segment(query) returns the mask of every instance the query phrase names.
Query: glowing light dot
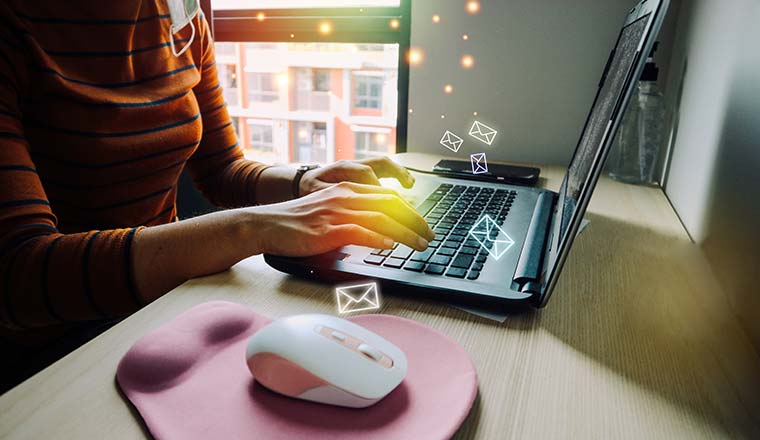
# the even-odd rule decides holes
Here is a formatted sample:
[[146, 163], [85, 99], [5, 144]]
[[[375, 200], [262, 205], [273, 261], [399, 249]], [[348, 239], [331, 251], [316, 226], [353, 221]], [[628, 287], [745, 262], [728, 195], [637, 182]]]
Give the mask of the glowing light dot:
[[264, 21], [266, 17], [264, 13], [263, 12], [259, 12], [256, 17], [258, 21]]
[[468, 0], [465, 7], [467, 12], [471, 14], [476, 14], [480, 12], [480, 2], [476, 0], [470, 0], [469, 2]]
[[295, 38], [295, 34], [290, 34], [290, 38], [293, 39]]
[[386, 144], [387, 140], [387, 136], [385, 134], [379, 133], [375, 135], [375, 140], [377, 144], [382, 145]]
[[391, 19], [389, 23], [389, 27], [392, 29], [399, 29], [400, 25], [400, 21], [397, 19]]
[[281, 73], [277, 75], [277, 83], [283, 88], [287, 86], [289, 82], [289, 78], [287, 73]]
[[444, 92], [447, 94], [451, 94], [453, 91], [453, 86], [449, 84], [448, 84], [444, 86]]
[[408, 61], [410, 65], [418, 65], [422, 63], [424, 59], [424, 53], [421, 49], [415, 48], [413, 48], [409, 50], [408, 55]]
[[323, 35], [327, 35], [331, 33], [333, 28], [331, 23], [326, 21], [319, 24], [319, 33]]
[[474, 113], [473, 111], [473, 116], [478, 116], [478, 112], [476, 110]]
[[461, 64], [463, 68], [468, 69], [474, 67], [474, 59], [472, 55], [466, 54], [468, 55], [464, 55], [461, 59]]
[[307, 139], [308, 135], [307, 131], [304, 129], [302, 129], [298, 131], [298, 135], [299, 139], [303, 140]]
[[445, 115], [441, 115], [441, 119], [445, 119]]
[[466, 41], [469, 40], [469, 35], [467, 34], [463, 34], [462, 39]]
[[410, 108], [409, 111], [410, 114], [414, 112], [413, 109]]
[[437, 14], [436, 14], [432, 16], [432, 19], [433, 23], [439, 23], [440, 21], [441, 20], [439, 15]]

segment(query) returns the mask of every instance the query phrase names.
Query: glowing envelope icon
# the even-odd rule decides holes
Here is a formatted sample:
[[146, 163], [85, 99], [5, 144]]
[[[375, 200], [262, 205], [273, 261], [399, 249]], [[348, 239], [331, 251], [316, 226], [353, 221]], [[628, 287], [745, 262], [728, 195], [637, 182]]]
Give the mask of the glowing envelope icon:
[[458, 152], [461, 147], [463, 143], [463, 139], [454, 134], [447, 130], [441, 139], [440, 144], [454, 152]]
[[486, 158], [486, 153], [477, 153], [471, 155], [471, 160], [472, 170], [473, 174], [484, 174], [488, 173], [488, 168]]
[[379, 309], [380, 305], [378, 291], [376, 283], [368, 283], [359, 285], [340, 287], [336, 288], [336, 294], [338, 305], [338, 309], [339, 313], [345, 313]]
[[469, 234], [475, 240], [496, 260], [500, 259], [515, 243], [503, 229], [489, 216], [485, 215], [470, 229]]
[[490, 146], [493, 142], [497, 134], [496, 130], [478, 121], [475, 121], [472, 126], [469, 132], [469, 135], [480, 141], [485, 143]]

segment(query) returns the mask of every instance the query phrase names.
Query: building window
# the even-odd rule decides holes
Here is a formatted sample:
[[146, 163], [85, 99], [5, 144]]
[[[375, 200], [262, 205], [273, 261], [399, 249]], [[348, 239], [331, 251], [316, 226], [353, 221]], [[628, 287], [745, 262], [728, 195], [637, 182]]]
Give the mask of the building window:
[[249, 120], [248, 125], [249, 138], [250, 142], [250, 147], [258, 153], [274, 153], [273, 134], [273, 129], [271, 124], [259, 124]]
[[305, 122], [299, 121], [294, 124], [295, 154], [294, 162], [313, 163], [325, 163], [327, 159], [326, 149], [327, 147], [327, 128], [325, 123], [319, 122]]
[[382, 109], [382, 102], [383, 78], [379, 76], [362, 73], [354, 73], [354, 108], [373, 109], [379, 110]]
[[313, 70], [312, 90], [316, 92], [330, 92], [330, 70], [319, 69], [317, 70]]
[[389, 140], [390, 133], [380, 132], [355, 132], [355, 159], [362, 159], [387, 155], [389, 151]]
[[279, 99], [279, 93], [277, 89], [274, 74], [270, 73], [258, 73], [250, 72], [246, 74], [247, 81], [248, 99], [249, 103], [252, 102], [268, 103], [276, 101]]
[[238, 83], [236, 69], [236, 64], [221, 64], [219, 67], [219, 81], [223, 91], [223, 95], [227, 104], [230, 106], [236, 106], [240, 105], [238, 91]]

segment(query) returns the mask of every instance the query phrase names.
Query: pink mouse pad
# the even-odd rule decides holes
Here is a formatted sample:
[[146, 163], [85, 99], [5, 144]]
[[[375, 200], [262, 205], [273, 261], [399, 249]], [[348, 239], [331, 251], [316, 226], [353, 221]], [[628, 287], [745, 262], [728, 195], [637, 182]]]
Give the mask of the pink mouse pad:
[[208, 302], [188, 310], [169, 323], [149, 333], [136, 342], [121, 360], [116, 373], [118, 385], [143, 418], [151, 434], [158, 439], [440, 439], [452, 437], [471, 409], [477, 393], [477, 375], [469, 356], [457, 343], [441, 333], [411, 320], [385, 315], [360, 315], [348, 319], [384, 337], [404, 351], [408, 359], [408, 374], [399, 386], [375, 405], [361, 409], [337, 407], [290, 398], [274, 393], [255, 382], [245, 363], [247, 338], [272, 320], [237, 304], [225, 302]]

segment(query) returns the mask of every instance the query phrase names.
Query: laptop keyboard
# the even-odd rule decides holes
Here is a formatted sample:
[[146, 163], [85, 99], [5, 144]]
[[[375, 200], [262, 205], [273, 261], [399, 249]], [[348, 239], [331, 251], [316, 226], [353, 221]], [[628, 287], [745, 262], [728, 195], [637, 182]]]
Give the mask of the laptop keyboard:
[[364, 260], [365, 264], [415, 272], [473, 280], [478, 279], [488, 256], [488, 250], [484, 248], [468, 234], [473, 225], [487, 214], [501, 226], [504, 222], [517, 195], [517, 191], [502, 189], [485, 188], [463, 185], [442, 184], [417, 208], [437, 235], [435, 240], [430, 243], [427, 251], [419, 252], [399, 243], [390, 250], [375, 250]]

